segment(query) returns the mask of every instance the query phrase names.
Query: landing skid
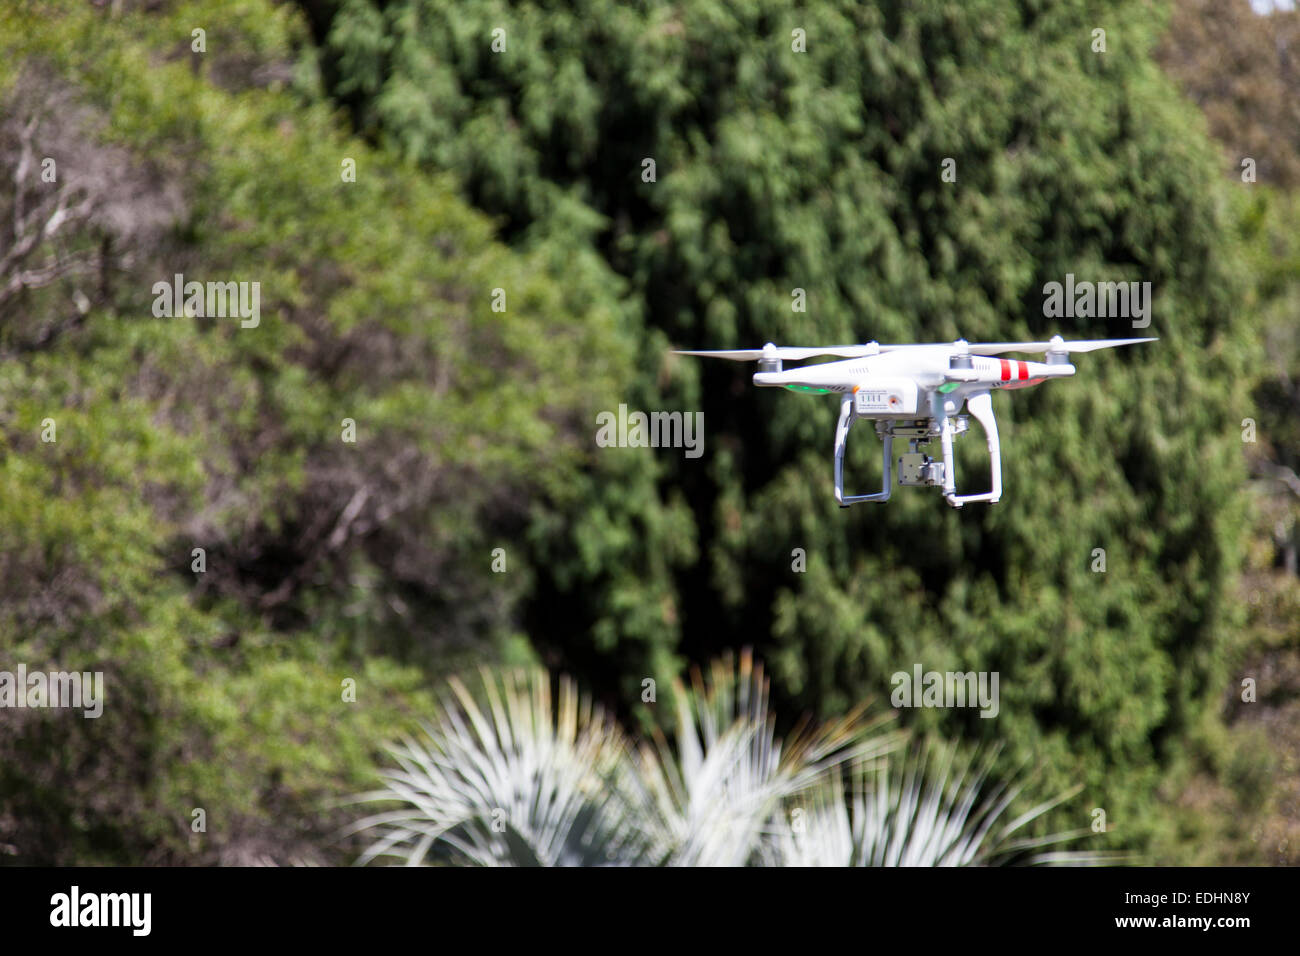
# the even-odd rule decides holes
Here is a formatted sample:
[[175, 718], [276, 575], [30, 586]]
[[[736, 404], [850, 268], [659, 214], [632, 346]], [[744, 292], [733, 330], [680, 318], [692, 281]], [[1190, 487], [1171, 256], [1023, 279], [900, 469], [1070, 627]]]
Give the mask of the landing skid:
[[[973, 502], [998, 502], [1001, 494], [1000, 444], [989, 392], [979, 392], [967, 398], [967, 409], [980, 423], [986, 435], [991, 467], [990, 492], [967, 495], [956, 495], [953, 439], [968, 430], [967, 416], [949, 417], [938, 399], [934, 404], [935, 417], [915, 420], [875, 419], [875, 430], [882, 443], [882, 490], [875, 494], [845, 495], [843, 489], [843, 458], [849, 431], [857, 418], [852, 393], [843, 393], [836, 434], [834, 460], [834, 487], [836, 500], [843, 508], [859, 502], [886, 502], [891, 498], [894, 468], [893, 441], [895, 437], [908, 441], [909, 451], [897, 460], [899, 485], [942, 486], [945, 499], [956, 509]], [[937, 440], [941, 442], [943, 461], [937, 461], [917, 450], [921, 446]]]

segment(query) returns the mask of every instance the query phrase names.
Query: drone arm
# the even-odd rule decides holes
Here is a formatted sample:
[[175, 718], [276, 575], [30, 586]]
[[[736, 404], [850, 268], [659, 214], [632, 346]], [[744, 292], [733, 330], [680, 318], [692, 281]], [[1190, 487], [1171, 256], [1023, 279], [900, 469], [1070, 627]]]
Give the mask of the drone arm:
[[[979, 421], [986, 435], [991, 467], [991, 488], [988, 493], [956, 496], [952, 466], [951, 437], [944, 437], [945, 479], [945, 497], [955, 508], [971, 502], [998, 502], [1002, 490], [999, 436], [989, 391], [981, 391], [969, 397], [967, 407], [971, 415]], [[950, 436], [950, 426], [946, 426], [943, 436]]]
[[948, 501], [955, 507], [960, 507], [961, 503], [955, 495], [955, 465], [953, 448], [954, 428], [951, 419], [945, 415], [941, 418], [940, 437], [944, 465], [943, 474], [943, 484], [944, 494]]
[[883, 454], [883, 468], [882, 491], [876, 494], [852, 496], [846, 496], [843, 491], [843, 458], [847, 441], [847, 436], [853, 420], [854, 414], [852, 393], [845, 393], [841, 400], [841, 410], [836, 432], [834, 459], [834, 489], [837, 502], [843, 507], [847, 507], [853, 503], [868, 501], [888, 501], [891, 495], [892, 485], [892, 436], [886, 434], [882, 436]]

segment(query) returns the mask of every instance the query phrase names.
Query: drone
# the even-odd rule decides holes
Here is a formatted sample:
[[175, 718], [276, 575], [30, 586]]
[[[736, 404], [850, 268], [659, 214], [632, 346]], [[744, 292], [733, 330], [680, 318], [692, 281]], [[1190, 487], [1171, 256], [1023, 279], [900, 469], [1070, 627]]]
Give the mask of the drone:
[[[824, 347], [779, 347], [770, 342], [761, 349], [702, 351], [679, 351], [675, 354], [758, 362], [753, 384], [762, 387], [782, 387], [797, 392], [842, 395], [834, 449], [834, 493], [841, 508], [860, 502], [886, 502], [892, 497], [893, 439], [907, 440], [909, 451], [896, 459], [899, 486], [941, 486], [945, 500], [955, 509], [974, 502], [998, 503], [1002, 492], [1000, 444], [991, 399], [992, 390], [1023, 388], [1076, 374], [1069, 355], [1157, 340], [1153, 338], [1066, 341], [1057, 335], [1047, 342], [969, 343], [961, 338], [952, 343], [894, 345], [868, 344]], [[883, 489], [875, 494], [845, 495], [843, 489], [843, 458], [850, 428], [857, 419], [872, 419], [883, 450]], [[968, 429], [968, 415], [959, 414], [964, 406], [984, 430], [990, 457], [990, 491], [972, 494], [956, 494], [953, 440]], [[838, 360], [783, 370], [783, 361], [797, 361], [831, 355]], [[1046, 355], [1043, 362], [991, 357], [1014, 352]], [[937, 439], [942, 445], [942, 462], [917, 449]]]

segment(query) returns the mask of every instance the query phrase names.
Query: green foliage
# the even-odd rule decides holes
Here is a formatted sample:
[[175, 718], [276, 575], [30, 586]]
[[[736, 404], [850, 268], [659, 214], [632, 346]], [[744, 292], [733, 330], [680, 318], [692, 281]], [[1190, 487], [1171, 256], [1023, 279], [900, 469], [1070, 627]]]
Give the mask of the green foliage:
[[[514, 604], [533, 578], [525, 529], [562, 523], [613, 481], [637, 504], [618, 503], [621, 538], [592, 551], [602, 567], [678, 528], [633, 460], [593, 457], [590, 424], [631, 368], [621, 309], [585, 264], [548, 247], [519, 255], [494, 242], [489, 221], [459, 200], [445, 178], [426, 177], [342, 134], [295, 51], [307, 41], [292, 10], [263, 3], [181, 5], [154, 16], [113, 14], [70, 2], [0, 14], [5, 182], [14, 181], [26, 148], [57, 156], [61, 179], [44, 185], [26, 171], [4, 209], [6, 223], [74, 208], [56, 234], [7, 234], [0, 350], [0, 521], [0, 665], [106, 671], [108, 706], [98, 722], [51, 711], [21, 713], [0, 740], [0, 842], [17, 862], [156, 862], [315, 858], [340, 851], [326, 840], [335, 819], [322, 803], [361, 784], [375, 749], [420, 701], [418, 678], [476, 661], [532, 662]], [[242, 329], [238, 318], [156, 317], [154, 284], [179, 273], [194, 281], [260, 281], [260, 325]], [[625, 632], [638, 673], [664, 667], [674, 631], [659, 616]], [[659, 604], [654, 571], [638, 582], [616, 575], [627, 616]], [[209, 23], [206, 54], [190, 53], [192, 24]], [[666, 567], [677, 544], [626, 567]], [[190, 835], [191, 808], [207, 810], [208, 834]], [[492, 573], [492, 548], [506, 547], [507, 574]], [[206, 572], [191, 571], [192, 548], [206, 549]], [[342, 679], [357, 681], [357, 703], [342, 701]], [[494, 288], [507, 290], [506, 312], [491, 311]], [[356, 421], [356, 444], [342, 442], [342, 420]], [[57, 442], [39, 439], [45, 418], [55, 419]], [[341, 177], [344, 158], [356, 160], [356, 182]]]
[[[1079, 778], [1133, 848], [1173, 826], [1156, 791], [1224, 682], [1226, 639], [1241, 617], [1229, 598], [1243, 524], [1239, 422], [1247, 402], [1253, 342], [1239, 299], [1245, 284], [1213, 147], [1148, 54], [1161, 22], [1146, 6], [985, 2], [896, 5], [689, 2], [470, 5], [434, 0], [313, 3], [327, 83], [361, 130], [431, 169], [450, 170], [520, 250], [561, 235], [598, 253], [622, 277], [645, 322], [641, 392], [654, 406], [704, 409], [707, 453], [699, 462], [665, 460], [664, 488], [682, 489], [703, 551], [677, 575], [675, 603], [685, 655], [699, 661], [721, 648], [752, 642], [772, 664], [776, 697], [788, 705], [833, 714], [865, 694], [885, 694], [890, 674], [922, 661], [928, 669], [1000, 671], [1004, 706], [997, 722], [950, 712], [917, 712], [921, 728], [1009, 741], [1012, 758], [1043, 755], [1055, 787]], [[1042, 286], [1065, 278], [1151, 282], [1158, 347], [1086, 358], [1078, 379], [995, 400], [1003, 426], [1005, 495], [999, 506], [952, 512], [926, 494], [901, 494], [886, 507], [834, 508], [828, 463], [835, 410], [827, 400], [750, 391], [746, 370], [664, 358], [664, 348], [841, 342], [1133, 335], [1127, 320], [1044, 319]], [[590, 662], [594, 633], [541, 614], [529, 629], [538, 641], [564, 644], [570, 664], [602, 686], [619, 664]], [[588, 602], [604, 592], [573, 590], [562, 566], [539, 580], [538, 600]], [[877, 482], [873, 442], [850, 443], [848, 474], [865, 487]], [[985, 459], [967, 442], [958, 482], [979, 473]], [[1109, 26], [1107, 53], [1090, 49], [1097, 24]], [[789, 570], [794, 547], [809, 555], [806, 575]], [[793, 289], [807, 291], [807, 313], [791, 310]], [[1097, 547], [1107, 551], [1106, 574], [1089, 569]], [[490, 35], [504, 28], [507, 51], [491, 53]], [[792, 51], [793, 29], [806, 30], [807, 53]], [[946, 157], [956, 159], [956, 183], [940, 179]], [[643, 159], [655, 159], [657, 182], [642, 180]]]
[[1300, 39], [1300, 12], [1277, 9], [1258, 17], [1245, 0], [1224, 4], [1193, 1], [1176, 5], [1158, 51], [1160, 62], [1187, 96], [1200, 107], [1221, 152], [1234, 196], [1234, 245], [1242, 251], [1249, 281], [1242, 302], [1263, 343], [1250, 402], [1242, 411], [1242, 448], [1251, 471], [1252, 525], [1245, 540], [1246, 562], [1236, 595], [1249, 617], [1230, 647], [1234, 675], [1224, 700], [1230, 728], [1207, 728], [1197, 775], [1179, 802], [1194, 804], [1208, 832], [1178, 835], [1185, 845], [1199, 845], [1194, 861], [1297, 863], [1300, 827], [1294, 794], [1300, 791], [1300, 721], [1300, 669], [1300, 455], [1300, 239], [1294, 225], [1300, 218], [1300, 151], [1300, 77], [1294, 52]]
[[[418, 688], [467, 664], [537, 665], [573, 673], [624, 721], [652, 735], [681, 723], [686, 690], [640, 705], [646, 677], [669, 690], [684, 664], [749, 644], [772, 666], [774, 711], [831, 719], [888, 696], [891, 674], [912, 668], [1000, 673], [1000, 718], [925, 709], [904, 716], [919, 733], [1004, 745], [1007, 767], [1038, 760], [1050, 793], [1082, 783], [1087, 807], [1107, 810], [1113, 843], [1168, 863], [1187, 858], [1205, 830], [1194, 808], [1171, 809], [1187, 780], [1206, 773], [1249, 795], [1264, 786], [1218, 725], [1218, 701], [1245, 616], [1233, 584], [1247, 532], [1240, 420], [1255, 411], [1273, 465], [1295, 469], [1292, 198], [1244, 195], [1150, 53], [1162, 16], [1139, 2], [781, 3], [451, 3], [446, 0], [204, 0], [129, 9], [58, 0], [0, 11], [0, 182], [0, 307], [0, 667], [105, 670], [109, 703], [99, 721], [52, 711], [7, 712], [0, 742], [0, 859], [27, 862], [313, 861], [352, 858], [333, 799], [364, 787], [380, 743], [430, 705]], [[1004, 439], [1004, 501], [955, 513], [922, 491], [841, 512], [830, 497], [831, 400], [750, 389], [747, 369], [671, 358], [670, 347], [1128, 335], [1128, 321], [1043, 318], [1043, 284], [1065, 277], [1152, 282], [1156, 346], [1081, 359], [1078, 378], [995, 399]], [[704, 457], [594, 447], [594, 414], [619, 406], [705, 411]], [[261, 321], [152, 314], [155, 282], [186, 279], [260, 281]], [[695, 821], [684, 774], [665, 770], [653, 795], [662, 820]], [[851, 485], [878, 482], [875, 443], [859, 431], [847, 455]], [[1077, 806], [1026, 821], [1025, 840], [1090, 823]], [[976, 440], [959, 445], [960, 485], [987, 466]], [[857, 821], [850, 794], [824, 792], [826, 819]], [[56, 155], [61, 179], [47, 188], [30, 163]], [[1290, 592], [1269, 593], [1268, 613], [1294, 619]], [[1262, 328], [1276, 369], [1257, 386]], [[679, 826], [667, 843], [710, 849]], [[193, 808], [207, 810], [208, 833], [190, 831]], [[1097, 25], [1108, 29], [1107, 53], [1090, 49]], [[194, 547], [206, 549], [207, 572], [190, 571]], [[508, 572], [492, 572], [492, 549], [505, 548]], [[356, 704], [340, 699], [343, 679], [357, 680]], [[342, 419], [356, 421], [357, 443], [341, 441]], [[204, 23], [207, 52], [190, 49]]]

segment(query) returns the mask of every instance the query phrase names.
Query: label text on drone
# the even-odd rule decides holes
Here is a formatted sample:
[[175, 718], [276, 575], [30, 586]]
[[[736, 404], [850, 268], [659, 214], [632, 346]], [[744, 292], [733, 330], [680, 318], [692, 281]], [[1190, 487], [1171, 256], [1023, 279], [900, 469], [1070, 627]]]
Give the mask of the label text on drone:
[[873, 377], [869, 382], [865, 382], [857, 387], [854, 394], [855, 407], [857, 414], [865, 416], [880, 414], [895, 416], [917, 413], [919, 393], [915, 382], [905, 378], [891, 377], [887, 378]]

